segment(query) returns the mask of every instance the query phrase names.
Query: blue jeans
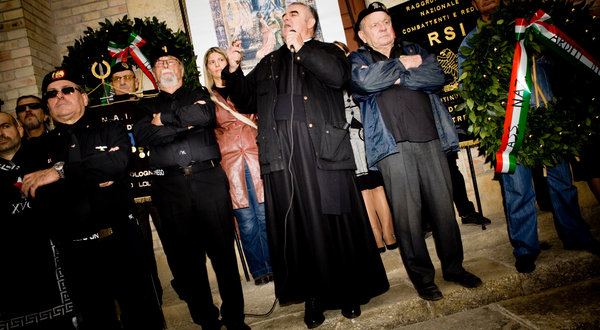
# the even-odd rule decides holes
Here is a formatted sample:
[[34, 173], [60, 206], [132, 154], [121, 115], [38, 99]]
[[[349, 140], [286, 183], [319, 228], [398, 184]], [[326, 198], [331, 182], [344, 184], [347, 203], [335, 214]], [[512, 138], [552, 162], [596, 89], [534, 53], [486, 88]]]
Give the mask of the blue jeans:
[[[537, 212], [535, 204], [535, 195], [532, 182], [532, 173], [530, 169], [518, 164], [513, 174], [502, 174], [500, 180], [502, 191], [510, 241], [514, 248], [513, 253], [516, 257], [524, 255], [532, 255], [536, 256], [540, 253], [537, 231]], [[572, 183], [570, 168], [568, 162], [563, 161], [553, 167], [548, 167], [546, 178], [552, 203], [555, 226], [559, 237], [565, 248], [582, 248], [593, 240], [589, 231], [589, 227], [582, 218], [579, 207], [576, 187]]]
[[251, 174], [245, 163], [245, 177], [249, 203], [249, 207], [233, 210], [237, 220], [244, 252], [250, 271], [254, 279], [272, 273], [267, 240], [265, 213], [264, 203], [258, 203], [258, 201]]

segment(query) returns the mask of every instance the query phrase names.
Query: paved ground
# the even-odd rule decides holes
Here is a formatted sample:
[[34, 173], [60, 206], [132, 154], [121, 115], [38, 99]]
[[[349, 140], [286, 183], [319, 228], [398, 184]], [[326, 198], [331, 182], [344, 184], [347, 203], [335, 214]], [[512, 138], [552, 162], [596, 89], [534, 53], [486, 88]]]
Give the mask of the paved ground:
[[[436, 282], [446, 298], [436, 302], [430, 302], [420, 299], [408, 279], [397, 250], [384, 253], [382, 257], [391, 287], [389, 291], [372, 299], [369, 304], [362, 306], [362, 315], [352, 321], [342, 317], [339, 310], [325, 311], [326, 321], [317, 329], [396, 329], [404, 327], [417, 329], [495, 329], [600, 329], [600, 258], [584, 251], [565, 251], [557, 237], [551, 213], [541, 212], [539, 216], [539, 230], [540, 240], [551, 244], [551, 249], [542, 251], [537, 263], [537, 268], [532, 274], [521, 274], [516, 272], [503, 214], [491, 215], [492, 224], [485, 230], [472, 226], [461, 226], [465, 256], [465, 268], [481, 277], [484, 282], [483, 286], [475, 289], [467, 289], [442, 280], [432, 238], [427, 240], [437, 271]], [[247, 316], [246, 321], [253, 329], [306, 329], [303, 320], [303, 304], [284, 306], [275, 305], [273, 312], [267, 316]], [[170, 287], [165, 286], [164, 311], [169, 329], [188, 330], [201, 329], [192, 323], [186, 305], [179, 300]], [[258, 286], [243, 280], [246, 314], [266, 314], [275, 302], [272, 284]], [[600, 239], [600, 205], [581, 209], [585, 219], [591, 224], [596, 237]], [[221, 303], [215, 283], [213, 292], [216, 304]]]

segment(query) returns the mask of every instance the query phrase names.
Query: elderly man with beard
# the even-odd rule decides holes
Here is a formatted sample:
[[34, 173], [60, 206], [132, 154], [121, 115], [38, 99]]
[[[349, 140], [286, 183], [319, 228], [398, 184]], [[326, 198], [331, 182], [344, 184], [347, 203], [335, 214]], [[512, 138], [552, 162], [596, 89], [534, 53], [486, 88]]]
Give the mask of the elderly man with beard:
[[[153, 72], [159, 83], [160, 93], [154, 98], [141, 100], [138, 104], [139, 119], [134, 126], [134, 133], [137, 143], [150, 148], [149, 166], [154, 172], [152, 184], [152, 199], [160, 214], [160, 223], [157, 227], [173, 277], [172, 285], [182, 300], [187, 302], [193, 321], [206, 329], [219, 329], [222, 323], [229, 329], [249, 329], [244, 322], [244, 302], [234, 248], [234, 217], [227, 176], [219, 164], [221, 159], [220, 150], [214, 134], [216, 118], [214, 106], [205, 88], [190, 90], [183, 86], [184, 67], [180, 59], [182, 55], [170, 44], [160, 48], [153, 62]], [[221, 320], [219, 320], [219, 309], [214, 305], [206, 267], [206, 254], [210, 259], [217, 278], [221, 300]]]
[[25, 136], [27, 139], [36, 138], [49, 131], [46, 123], [49, 118], [40, 98], [33, 95], [27, 95], [17, 98], [16, 114], [19, 121], [23, 126], [25, 132]]

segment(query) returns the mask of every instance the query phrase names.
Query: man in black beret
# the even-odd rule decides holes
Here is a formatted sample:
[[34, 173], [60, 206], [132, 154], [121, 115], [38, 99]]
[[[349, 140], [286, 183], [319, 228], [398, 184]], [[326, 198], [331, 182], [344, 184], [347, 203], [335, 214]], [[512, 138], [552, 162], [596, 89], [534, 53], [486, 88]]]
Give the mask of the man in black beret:
[[[45, 137], [45, 148], [35, 152], [45, 152], [44, 163], [39, 165], [40, 170], [24, 175], [22, 189], [26, 197], [30, 197], [41, 209], [45, 210], [52, 236], [62, 250], [67, 287], [82, 318], [78, 322], [81, 329], [163, 329], [161, 309], [150, 289], [152, 284], [145, 259], [140, 254], [141, 239], [129, 196], [126, 170], [129, 158], [130, 140], [122, 126], [113, 122], [101, 123], [94, 121], [86, 111], [88, 97], [81, 83], [81, 77], [74, 75], [70, 69], [61, 68], [46, 74], [42, 84], [43, 98], [56, 125], [55, 129]], [[121, 313], [117, 315], [115, 300]]]
[[[184, 68], [181, 56], [173, 46], [165, 45], [154, 52], [152, 56], [153, 69], [160, 91], [155, 98], [143, 99], [138, 103], [139, 118], [133, 127], [136, 143], [151, 148], [149, 162], [154, 174], [152, 181], [152, 200], [160, 213], [160, 222], [157, 228], [173, 277], [172, 286], [182, 300], [186, 301], [193, 320], [204, 329], [219, 329], [222, 323], [229, 329], [250, 329], [244, 322], [244, 301], [234, 248], [234, 217], [227, 176], [220, 166], [221, 153], [214, 134], [215, 121], [215, 108], [206, 89], [202, 88], [191, 90], [183, 87]], [[210, 258], [216, 276], [222, 301], [219, 321], [219, 309], [214, 305], [206, 266], [206, 255]]]
[[363, 120], [367, 159], [369, 166], [375, 166], [382, 172], [386, 194], [390, 200], [400, 251], [406, 270], [420, 297], [427, 300], [437, 300], [443, 297], [434, 280], [435, 271], [429, 255], [422, 231], [422, 211], [427, 208], [444, 279], [471, 288], [481, 285], [481, 279], [463, 269], [463, 253], [461, 237], [454, 213], [451, 178], [445, 153], [459, 151], [458, 136], [448, 110], [436, 94], [444, 85], [444, 74], [436, 58], [417, 44], [395, 38], [390, 15], [383, 4], [375, 1], [359, 14], [355, 29], [365, 45], [349, 56], [352, 66], [352, 88], [355, 98], [359, 101]]
[[135, 203], [135, 211], [144, 240], [144, 252], [148, 261], [158, 303], [162, 303], [162, 288], [158, 273], [158, 269], [154, 253], [152, 230], [150, 223], [150, 215], [156, 227], [160, 223], [158, 212], [151, 199], [151, 173], [148, 162], [148, 150], [147, 146], [138, 145], [133, 137], [133, 126], [139, 115], [137, 108], [138, 97], [136, 93], [138, 82], [135, 72], [136, 67], [126, 62], [119, 62], [111, 67], [110, 76], [110, 85], [115, 94], [112, 103], [92, 106], [88, 110], [98, 122], [118, 121], [123, 125], [131, 139], [132, 147], [131, 147], [129, 164], [127, 168], [130, 193]]
[[126, 62], [119, 62], [114, 65], [111, 69], [110, 76], [110, 87], [114, 90], [115, 94], [115, 101], [131, 98], [135, 99], [136, 98], [134, 94], [136, 92], [138, 85], [138, 80], [134, 71], [134, 67]]

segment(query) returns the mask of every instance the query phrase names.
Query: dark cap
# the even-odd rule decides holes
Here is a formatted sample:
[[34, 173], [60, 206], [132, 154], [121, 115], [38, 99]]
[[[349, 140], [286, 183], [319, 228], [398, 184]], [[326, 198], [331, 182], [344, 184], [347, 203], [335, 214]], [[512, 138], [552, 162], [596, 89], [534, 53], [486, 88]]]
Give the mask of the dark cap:
[[110, 76], [112, 79], [112, 76], [116, 73], [123, 71], [130, 71], [134, 72], [134, 66], [126, 62], [119, 62], [117, 63], [111, 67]]
[[48, 85], [55, 81], [66, 80], [70, 81], [74, 83], [83, 88], [85, 87], [84, 80], [82, 77], [77, 75], [75, 71], [63, 68], [59, 68], [54, 71], [50, 72], [44, 77], [42, 85], [42, 95], [45, 96], [47, 89]]
[[152, 51], [148, 58], [153, 66], [160, 57], [167, 56], [172, 56], [182, 61], [183, 57], [182, 49], [176, 47], [174, 40], [164, 40], [163, 42], [157, 43], [155, 47]]
[[379, 2], [373, 2], [365, 9], [360, 12], [358, 16], [357, 20], [355, 24], [355, 30], [357, 33], [360, 29], [360, 24], [363, 19], [370, 14], [378, 11], [382, 11], [389, 15], [389, 13], [386, 7], [383, 3]]

